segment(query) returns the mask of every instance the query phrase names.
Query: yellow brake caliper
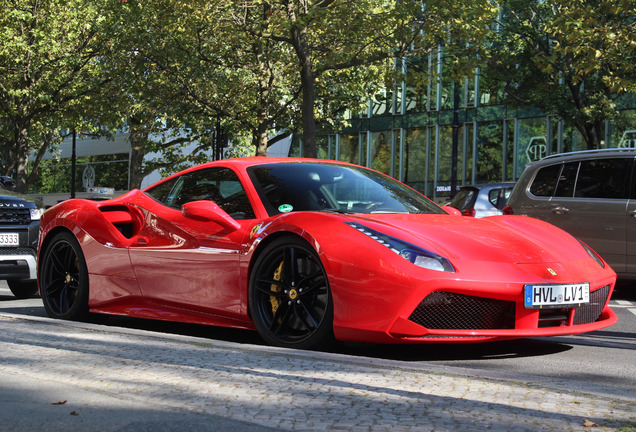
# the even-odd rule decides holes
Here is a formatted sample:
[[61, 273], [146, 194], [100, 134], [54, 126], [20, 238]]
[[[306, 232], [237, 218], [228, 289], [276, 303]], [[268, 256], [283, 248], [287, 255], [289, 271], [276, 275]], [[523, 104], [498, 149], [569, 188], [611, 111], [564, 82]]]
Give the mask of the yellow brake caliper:
[[[280, 299], [274, 296], [270, 296], [270, 302], [272, 306], [272, 312], [274, 316], [277, 310], [281, 303]], [[282, 275], [284, 260], [280, 264], [274, 273], [273, 278], [276, 281], [282, 281]], [[282, 288], [275, 284], [271, 284], [269, 289], [273, 292], [281, 292]]]

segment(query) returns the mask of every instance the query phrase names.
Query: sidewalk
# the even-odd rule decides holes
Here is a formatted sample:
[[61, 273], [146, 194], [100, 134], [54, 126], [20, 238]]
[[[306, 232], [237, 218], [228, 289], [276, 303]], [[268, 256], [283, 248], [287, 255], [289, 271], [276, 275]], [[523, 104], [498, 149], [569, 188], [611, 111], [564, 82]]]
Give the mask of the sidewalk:
[[568, 389], [568, 383], [534, 381], [494, 374], [474, 376], [475, 371], [332, 354], [290, 350], [135, 330], [4, 314], [0, 318], [0, 431], [165, 431], [182, 430], [257, 431], [289, 430], [392, 431], [585, 431], [636, 430], [636, 395], [612, 396], [600, 388]]

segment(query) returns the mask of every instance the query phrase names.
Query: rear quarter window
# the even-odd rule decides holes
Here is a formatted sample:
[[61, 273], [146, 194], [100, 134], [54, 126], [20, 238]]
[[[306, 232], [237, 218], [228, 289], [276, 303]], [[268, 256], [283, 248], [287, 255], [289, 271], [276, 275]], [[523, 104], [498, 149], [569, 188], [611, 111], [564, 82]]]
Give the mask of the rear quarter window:
[[552, 165], [540, 168], [537, 173], [530, 187], [530, 193], [539, 197], [549, 197], [554, 195], [561, 170], [563, 164], [558, 164], [556, 165]]

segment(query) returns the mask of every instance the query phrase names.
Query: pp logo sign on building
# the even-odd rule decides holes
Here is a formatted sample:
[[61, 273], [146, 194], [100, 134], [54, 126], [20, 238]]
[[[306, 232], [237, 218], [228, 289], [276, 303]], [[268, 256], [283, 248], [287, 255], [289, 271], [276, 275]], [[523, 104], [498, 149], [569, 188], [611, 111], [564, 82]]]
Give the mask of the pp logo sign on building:
[[539, 160], [547, 156], [547, 142], [546, 137], [542, 136], [535, 136], [530, 139], [526, 152], [528, 159], [532, 162]]
[[618, 145], [618, 148], [632, 148], [636, 147], [636, 130], [625, 130]]

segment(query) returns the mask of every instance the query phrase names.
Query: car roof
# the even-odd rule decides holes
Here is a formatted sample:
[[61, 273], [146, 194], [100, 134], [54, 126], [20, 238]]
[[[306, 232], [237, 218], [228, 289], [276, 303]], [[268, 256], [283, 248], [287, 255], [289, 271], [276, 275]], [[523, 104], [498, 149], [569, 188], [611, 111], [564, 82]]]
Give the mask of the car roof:
[[490, 188], [509, 187], [513, 187], [515, 184], [515, 182], [501, 182], [497, 183], [480, 184], [468, 185], [464, 185], [460, 187], [461, 189], [468, 188], [472, 188], [483, 189]]
[[607, 157], [615, 157], [636, 156], [636, 148], [610, 148], [608, 149], [604, 149], [586, 150], [564, 153], [550, 155], [540, 160], [540, 162], [547, 161], [561, 160], [565, 161], [583, 159], [596, 158], [600, 156]]
[[175, 177], [191, 172], [210, 167], [233, 167], [239, 170], [244, 170], [250, 167], [262, 165], [277, 164], [295, 164], [304, 163], [327, 164], [335, 164], [345, 166], [357, 167], [357, 165], [342, 161], [306, 158], [294, 157], [280, 157], [255, 156], [249, 157], [222, 159], [208, 162], [194, 166], [170, 175], [144, 188], [144, 191], [150, 189]]
[[351, 166], [355, 166], [349, 163], [333, 160], [314, 159], [310, 158], [286, 157], [252, 156], [254, 157], [233, 158], [214, 161], [209, 162], [192, 167], [184, 171], [196, 170], [210, 166], [222, 165], [240, 167], [246, 168], [252, 166], [262, 165], [276, 163], [287, 163], [291, 164], [296, 163], [320, 163], [337, 164]]

